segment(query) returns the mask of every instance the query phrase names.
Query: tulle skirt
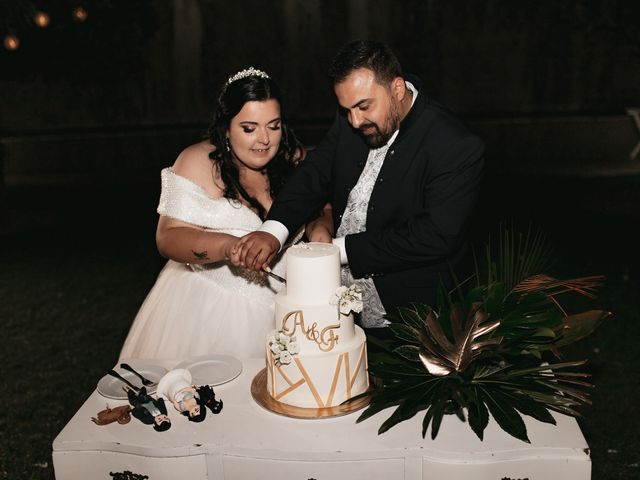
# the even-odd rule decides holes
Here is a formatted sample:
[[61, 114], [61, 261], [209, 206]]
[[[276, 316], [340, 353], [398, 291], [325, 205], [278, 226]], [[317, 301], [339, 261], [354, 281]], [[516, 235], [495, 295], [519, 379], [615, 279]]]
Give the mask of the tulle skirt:
[[195, 271], [187, 265], [169, 261], [159, 275], [157, 281], [145, 300], [134, 321], [120, 353], [120, 359], [142, 358], [147, 359], [184, 359], [200, 355], [219, 354], [231, 355], [240, 359], [259, 357], [264, 355], [266, 335], [275, 328], [273, 298], [279, 286], [250, 281], [233, 272], [226, 265], [207, 271]]

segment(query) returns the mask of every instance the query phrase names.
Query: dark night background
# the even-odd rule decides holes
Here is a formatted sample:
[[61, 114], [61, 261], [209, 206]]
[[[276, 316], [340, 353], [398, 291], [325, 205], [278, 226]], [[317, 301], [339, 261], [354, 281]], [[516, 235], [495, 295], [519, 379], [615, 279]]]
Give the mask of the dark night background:
[[[606, 274], [609, 280], [602, 302], [617, 315], [575, 354], [590, 357], [596, 386], [593, 409], [580, 424], [592, 449], [593, 478], [638, 478], [640, 439], [634, 425], [640, 367], [632, 352], [636, 350], [639, 260], [631, 233], [639, 218], [640, 157], [629, 157], [640, 136], [627, 108], [640, 107], [640, 1], [634, 0], [272, 0], [126, 0], [0, 0], [0, 37], [14, 33], [21, 41], [17, 51], [0, 47], [0, 322], [4, 337], [1, 350], [0, 478], [52, 478], [51, 442], [114, 362], [132, 319], [164, 262], [155, 251], [154, 235], [160, 169], [170, 165], [184, 147], [198, 140], [206, 127], [217, 90], [229, 75], [251, 65], [268, 71], [283, 87], [292, 124], [305, 145], [312, 147], [327, 128], [335, 110], [335, 98], [325, 72], [330, 59], [342, 43], [358, 38], [373, 38], [389, 42], [407, 71], [423, 77], [426, 93], [458, 112], [487, 143], [486, 182], [472, 237], [479, 240], [501, 220], [532, 221], [546, 230], [558, 253], [558, 271], [568, 276]], [[31, 18], [39, 8], [52, 19], [46, 28], [35, 27]], [[84, 22], [74, 21], [70, 12], [81, 6], [89, 13]]]

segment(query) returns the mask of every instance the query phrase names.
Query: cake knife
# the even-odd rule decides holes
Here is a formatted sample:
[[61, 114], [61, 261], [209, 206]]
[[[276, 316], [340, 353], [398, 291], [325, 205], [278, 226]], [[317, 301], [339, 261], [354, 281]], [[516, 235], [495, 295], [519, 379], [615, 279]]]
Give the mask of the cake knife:
[[286, 284], [286, 279], [272, 272], [270, 268], [268, 266], [267, 269], [264, 270], [266, 274], [279, 281], [284, 284]]

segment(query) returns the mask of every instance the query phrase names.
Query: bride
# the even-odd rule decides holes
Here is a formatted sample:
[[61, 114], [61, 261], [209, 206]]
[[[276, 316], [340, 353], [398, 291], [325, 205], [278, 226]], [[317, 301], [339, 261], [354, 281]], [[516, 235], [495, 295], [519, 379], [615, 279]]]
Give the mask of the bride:
[[[250, 67], [230, 77], [220, 93], [207, 140], [188, 147], [178, 157], [173, 166], [161, 172], [162, 188], [158, 211], [160, 215], [156, 237], [159, 253], [169, 259], [138, 313], [121, 350], [120, 358], [149, 358], [180, 359], [207, 354], [228, 354], [240, 359], [263, 356], [265, 338], [274, 325], [273, 297], [283, 285], [277, 280], [232, 265], [226, 261], [239, 238], [259, 227], [279, 190], [304, 155], [304, 150], [288, 126], [281, 110], [282, 101], [279, 86], [264, 72]], [[273, 272], [284, 277], [283, 263], [278, 260], [273, 265]]]

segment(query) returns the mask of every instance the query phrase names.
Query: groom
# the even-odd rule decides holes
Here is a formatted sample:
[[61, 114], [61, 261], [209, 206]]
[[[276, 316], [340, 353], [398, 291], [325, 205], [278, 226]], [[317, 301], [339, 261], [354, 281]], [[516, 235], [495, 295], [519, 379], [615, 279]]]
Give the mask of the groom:
[[435, 305], [437, 284], [442, 280], [450, 285], [450, 274], [459, 267], [466, 250], [466, 230], [477, 199], [482, 175], [484, 145], [451, 112], [428, 97], [418, 77], [403, 74], [396, 56], [385, 44], [372, 41], [355, 41], [344, 46], [333, 59], [329, 72], [340, 109], [323, 141], [308, 156], [278, 195], [262, 228], [241, 238], [231, 262], [256, 270], [266, 267], [288, 237], [330, 202], [333, 208], [333, 223], [338, 227], [332, 242], [340, 248], [343, 267], [343, 284], [357, 283], [363, 288], [365, 304], [361, 321], [365, 328], [385, 326], [384, 313], [394, 313], [395, 307], [417, 302]]

